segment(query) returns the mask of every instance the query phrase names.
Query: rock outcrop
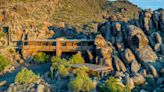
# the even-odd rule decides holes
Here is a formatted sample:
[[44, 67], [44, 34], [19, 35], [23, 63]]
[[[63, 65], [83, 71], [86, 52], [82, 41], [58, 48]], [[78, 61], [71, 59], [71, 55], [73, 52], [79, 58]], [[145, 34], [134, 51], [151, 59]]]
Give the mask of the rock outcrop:
[[102, 36], [103, 35], [97, 35], [95, 39], [96, 51], [99, 61], [97, 62], [111, 67], [112, 67], [112, 54], [113, 50], [111, 45], [110, 47], [108, 44]]
[[135, 26], [131, 25], [129, 25], [128, 27], [127, 25], [128, 35], [128, 43], [132, 50], [134, 51], [138, 58], [139, 59], [144, 62], [153, 62], [157, 60], [158, 58], [156, 54], [153, 50], [149, 45], [149, 41], [147, 37], [141, 29]]

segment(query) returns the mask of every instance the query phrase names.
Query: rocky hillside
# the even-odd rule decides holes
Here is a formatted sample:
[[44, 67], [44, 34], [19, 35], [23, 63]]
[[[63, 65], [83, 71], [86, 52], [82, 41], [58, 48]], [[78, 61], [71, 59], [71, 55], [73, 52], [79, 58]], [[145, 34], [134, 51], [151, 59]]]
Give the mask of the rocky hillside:
[[[56, 0], [1, 0], [0, 3], [0, 22], [9, 26], [10, 26], [11, 30], [15, 31], [24, 30], [24, 29], [29, 30], [29, 29], [34, 31], [47, 30], [47, 26], [52, 26], [50, 25], [57, 26], [61, 26], [61, 22], [63, 22], [66, 24], [68, 24], [77, 28], [80, 30], [82, 30], [84, 24], [86, 24], [90, 26], [90, 28], [95, 27], [97, 27], [93, 25], [89, 25], [90, 23], [94, 23], [98, 22], [103, 21], [102, 15], [106, 18], [106, 17], [113, 14], [120, 13], [126, 16], [128, 16], [129, 19], [134, 18], [134, 12], [136, 12], [136, 13], [141, 10], [136, 6], [126, 1], [120, 1], [110, 2], [106, 0]], [[21, 35], [21, 31], [16, 34]], [[17, 25], [16, 26], [16, 27], [13, 26]], [[31, 27], [36, 27], [34, 28]]]

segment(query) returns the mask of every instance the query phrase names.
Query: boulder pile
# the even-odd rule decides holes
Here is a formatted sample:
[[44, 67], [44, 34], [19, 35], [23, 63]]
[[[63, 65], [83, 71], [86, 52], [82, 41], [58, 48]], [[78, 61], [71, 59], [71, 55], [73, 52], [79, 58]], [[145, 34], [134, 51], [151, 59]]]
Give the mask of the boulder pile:
[[[111, 21], [108, 21], [100, 24], [98, 30], [101, 34], [97, 35], [95, 39], [96, 50], [96, 54], [98, 59], [98, 62], [103, 62], [100, 64], [102, 64], [106, 65], [105, 60], [107, 60], [111, 63], [110, 64], [106, 66], [111, 66], [114, 70], [114, 76], [120, 78], [125, 84], [130, 86], [131, 89], [135, 88], [134, 91], [153, 91], [148, 88], [148, 86], [150, 86], [154, 89], [153, 92], [160, 92], [164, 91], [164, 84], [163, 86], [164, 80], [164, 74], [161, 72], [164, 68], [164, 54], [163, 50], [164, 44], [163, 46], [164, 37], [163, 39], [164, 31], [164, 10], [160, 9], [155, 11], [151, 11], [150, 9], [146, 10], [140, 11], [139, 20], [123, 21], [125, 17], [119, 17], [123, 19], [116, 20], [118, 19], [114, 16], [110, 17]], [[162, 82], [158, 83], [160, 79]], [[142, 85], [143, 86], [138, 86], [138, 85]]]

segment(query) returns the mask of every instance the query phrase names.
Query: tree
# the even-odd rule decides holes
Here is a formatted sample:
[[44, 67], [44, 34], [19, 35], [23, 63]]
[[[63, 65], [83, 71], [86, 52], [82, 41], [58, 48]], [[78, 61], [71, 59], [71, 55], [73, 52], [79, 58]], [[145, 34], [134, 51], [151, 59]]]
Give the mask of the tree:
[[39, 52], [37, 54], [33, 56], [35, 62], [36, 61], [40, 63], [42, 63], [47, 62], [47, 61], [49, 57], [50, 56], [45, 54], [47, 53]]
[[94, 89], [95, 89], [96, 85], [95, 86], [92, 80], [91, 80], [86, 72], [88, 72], [88, 68], [84, 67], [80, 68], [79, 68], [74, 71], [75, 75], [76, 73], [76, 78], [74, 78], [71, 82], [70, 80], [69, 87], [70, 89], [75, 92], [82, 92], [80, 91], [84, 92], [88, 92]]
[[39, 78], [39, 76], [38, 76], [30, 70], [29, 70], [26, 68], [22, 68], [22, 70], [17, 74], [15, 79], [15, 83], [24, 83], [22, 84], [31, 83], [35, 83]]
[[121, 83], [119, 79], [113, 77], [109, 77], [109, 79], [104, 82], [106, 83], [104, 83], [99, 86], [100, 90], [100, 92], [130, 92], [129, 89], [127, 91], [127, 87], [126, 87]]
[[10, 66], [10, 61], [5, 57], [2, 55], [0, 55], [0, 72], [4, 70], [6, 66], [7, 67], [9, 64]]
[[82, 56], [80, 52], [78, 52], [78, 53], [72, 56], [69, 61], [71, 64], [84, 63], [85, 62], [83, 57]]
[[52, 63], [52, 68], [56, 71], [58, 71], [60, 75], [65, 76], [67, 76], [69, 74], [70, 66], [69, 62], [67, 60], [63, 59], [62, 59], [59, 57], [54, 56], [53, 58], [52, 56], [51, 62], [52, 60], [53, 65]]

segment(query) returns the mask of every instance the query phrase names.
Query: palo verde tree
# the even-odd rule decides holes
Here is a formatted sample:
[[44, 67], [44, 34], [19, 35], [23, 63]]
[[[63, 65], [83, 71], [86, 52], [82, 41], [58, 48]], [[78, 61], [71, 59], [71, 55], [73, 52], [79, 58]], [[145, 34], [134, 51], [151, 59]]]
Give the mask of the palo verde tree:
[[10, 66], [10, 62], [5, 56], [1, 55], [0, 55], [0, 72], [4, 70], [9, 64]]
[[60, 75], [65, 76], [67, 76], [69, 74], [70, 66], [69, 62], [67, 60], [63, 59], [62, 59], [59, 57], [54, 56], [54, 58], [53, 56], [51, 60], [52, 62], [52, 67], [51, 65], [52, 68], [51, 73], [52, 75], [53, 71], [57, 71]]
[[49, 55], [45, 55], [47, 54], [43, 52], [38, 52], [37, 54], [33, 56], [34, 60], [35, 61], [39, 63], [43, 63], [48, 61], [46, 60], [48, 60], [50, 56]]
[[128, 89], [130, 88], [128, 88], [124, 85], [123, 85], [121, 81], [120, 83], [120, 80], [116, 78], [112, 77], [108, 77], [110, 78], [103, 83], [104, 84], [99, 85], [99, 91], [102, 92], [130, 92], [132, 91]]
[[22, 84], [31, 83], [35, 83], [39, 78], [39, 76], [38, 76], [30, 70], [29, 70], [26, 68], [22, 68], [22, 70], [17, 74], [15, 79], [15, 83], [24, 83]]
[[71, 80], [69, 84], [69, 88], [74, 92], [90, 92], [90, 91], [95, 89], [96, 85], [95, 86], [92, 80], [91, 80], [86, 72], [88, 72], [88, 68], [86, 67], [83, 67], [76, 69], [74, 72], [76, 76], [73, 80]]
[[78, 53], [72, 56], [69, 61], [71, 64], [75, 64], [84, 63], [85, 61], [80, 52], [78, 52]]

